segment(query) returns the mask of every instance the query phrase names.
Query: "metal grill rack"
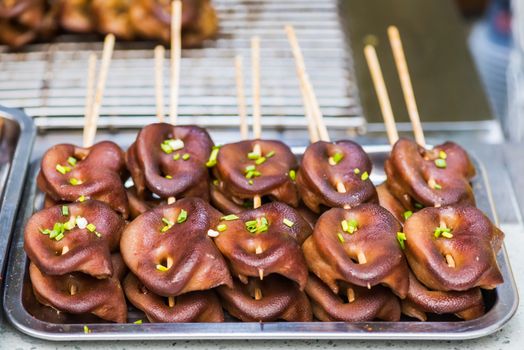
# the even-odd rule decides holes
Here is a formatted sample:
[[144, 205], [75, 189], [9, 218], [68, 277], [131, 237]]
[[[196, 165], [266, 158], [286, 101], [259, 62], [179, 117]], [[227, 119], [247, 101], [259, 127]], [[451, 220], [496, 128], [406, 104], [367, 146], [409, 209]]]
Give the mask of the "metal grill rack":
[[[261, 94], [264, 127], [302, 129], [306, 126], [294, 65], [283, 27], [287, 23], [294, 25], [328, 126], [343, 129], [355, 129], [363, 127], [365, 122], [358, 101], [351, 60], [338, 16], [337, 0], [318, 1], [298, 0], [214, 0], [221, 26], [217, 40], [206, 42], [203, 49], [183, 50], [181, 67], [180, 108], [180, 123], [196, 123], [211, 127], [234, 127], [238, 126], [234, 76], [234, 55], [244, 55], [247, 95], [250, 96], [249, 51], [250, 37], [255, 34], [261, 37]], [[84, 110], [87, 58], [90, 50], [101, 50], [101, 42], [88, 42], [77, 37], [64, 35], [53, 43], [29, 45], [23, 53], [9, 53], [6, 48], [0, 48], [0, 104], [12, 107], [22, 107], [32, 116], [40, 129], [81, 128]], [[153, 61], [153, 42], [117, 43], [110, 71], [99, 124], [100, 128], [118, 128], [135, 127], [153, 121], [155, 112]], [[165, 90], [167, 102], [167, 86]]]

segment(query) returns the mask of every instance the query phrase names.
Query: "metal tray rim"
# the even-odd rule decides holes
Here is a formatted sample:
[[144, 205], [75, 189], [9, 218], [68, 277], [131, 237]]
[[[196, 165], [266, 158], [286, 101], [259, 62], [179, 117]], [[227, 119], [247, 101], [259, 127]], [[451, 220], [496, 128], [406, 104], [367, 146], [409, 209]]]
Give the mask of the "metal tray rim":
[[[21, 208], [17, 222], [18, 236], [10, 257], [8, 278], [4, 295], [4, 308], [8, 319], [18, 330], [36, 338], [56, 341], [87, 340], [144, 340], [191, 339], [340, 339], [425, 340], [452, 339], [459, 340], [479, 338], [495, 332], [504, 326], [513, 316], [517, 309], [519, 300], [518, 293], [505, 247], [499, 252], [498, 259], [505, 280], [504, 284], [498, 287], [499, 298], [491, 310], [479, 319], [467, 321], [447, 322], [362, 322], [355, 323], [335, 322], [316, 322], [298, 323], [282, 322], [260, 323], [182, 323], [174, 324], [146, 323], [139, 326], [131, 323], [125, 324], [116, 324], [104, 323], [87, 325], [92, 332], [85, 335], [82, 324], [58, 325], [44, 322], [31, 317], [21, 304], [21, 289], [20, 276], [15, 275], [24, 271], [27, 260], [23, 247], [22, 229], [26, 220], [33, 212], [32, 206], [26, 203], [33, 203], [35, 193], [35, 177], [28, 179], [25, 205]], [[498, 221], [485, 169], [481, 162], [473, 155], [482, 183], [485, 189], [492, 218], [497, 225]], [[387, 145], [372, 145], [363, 147], [369, 153], [389, 153], [391, 147]], [[31, 168], [31, 174], [36, 173], [39, 164], [34, 163]], [[305, 147], [292, 148], [297, 153], [301, 153]]]

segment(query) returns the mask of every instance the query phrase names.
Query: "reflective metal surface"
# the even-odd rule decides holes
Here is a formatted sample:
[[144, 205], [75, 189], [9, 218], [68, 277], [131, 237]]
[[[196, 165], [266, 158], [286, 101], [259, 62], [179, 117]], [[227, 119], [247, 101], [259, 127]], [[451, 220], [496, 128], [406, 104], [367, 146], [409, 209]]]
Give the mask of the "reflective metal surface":
[[[65, 341], [70, 340], [166, 339], [320, 339], [465, 339], [481, 337], [494, 332], [502, 327], [515, 313], [518, 303], [518, 294], [506, 252], [504, 247], [497, 257], [504, 277], [504, 283], [492, 291], [484, 293], [485, 300], [488, 310], [486, 314], [479, 319], [468, 321], [459, 321], [451, 317], [431, 319], [427, 322], [405, 320], [401, 322], [362, 322], [358, 323], [326, 322], [290, 323], [286, 322], [254, 323], [227, 322], [219, 324], [203, 323], [157, 324], [144, 323], [141, 325], [129, 324], [97, 323], [76, 317], [63, 318], [56, 323], [45, 321], [45, 310], [35, 310], [27, 274], [27, 258], [23, 248], [23, 229], [26, 221], [42, 204], [42, 194], [37, 191], [35, 180], [39, 165], [36, 161], [32, 167], [25, 189], [24, 202], [17, 220], [16, 239], [12, 248], [4, 297], [4, 310], [10, 322], [19, 330], [31, 336], [44, 339]], [[478, 207], [497, 223], [494, 205], [482, 165], [475, 160], [479, 175], [473, 181]], [[370, 146], [365, 148], [372, 159], [375, 169], [371, 178], [376, 184], [384, 180], [383, 163], [389, 152], [389, 146]], [[129, 320], [144, 319], [142, 314], [131, 308]], [[88, 335], [83, 332], [86, 323], [91, 331]], [[38, 318], [32, 316], [28, 310], [32, 310]], [[304, 150], [296, 148], [297, 155]]]

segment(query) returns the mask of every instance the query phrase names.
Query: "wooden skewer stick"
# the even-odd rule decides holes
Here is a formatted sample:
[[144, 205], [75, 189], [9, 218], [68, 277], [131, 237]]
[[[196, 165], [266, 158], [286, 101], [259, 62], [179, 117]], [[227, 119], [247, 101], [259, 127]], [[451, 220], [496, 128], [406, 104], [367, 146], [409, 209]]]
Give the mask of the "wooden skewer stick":
[[244, 274], [240, 274], [238, 275], [238, 279], [239, 279], [241, 283], [246, 284], [248, 284], [248, 280], [247, 276], [243, 275]]
[[308, 101], [306, 106], [309, 106], [309, 108], [316, 126], [320, 140], [329, 142], [330, 138], [327, 129], [323, 120], [323, 116], [321, 111], [311, 82], [307, 73], [302, 52], [298, 43], [294, 29], [291, 25], [286, 25], [285, 30], [287, 34], [289, 43], [290, 43], [295, 62], [297, 74], [303, 90], [304, 90], [305, 98]]
[[257, 255], [262, 253], [263, 252], [262, 248], [258, 245], [255, 250], [255, 252]]
[[89, 134], [88, 133], [91, 122], [91, 118], [93, 105], [94, 92], [96, 73], [96, 67], [97, 59], [96, 54], [92, 52], [89, 54], [88, 63], [87, 81], [86, 96], [84, 116], [83, 144], [87, 148]]
[[255, 36], [251, 38], [251, 53], [252, 75], [252, 81], [253, 115], [253, 129], [254, 139], [260, 139], [261, 135], [261, 116], [260, 93], [260, 41], [259, 37]]
[[359, 252], [357, 255], [358, 260], [359, 264], [366, 264], [367, 262], [367, 260], [365, 254], [363, 252]]
[[260, 288], [256, 287], [255, 290], [255, 300], [261, 300], [263, 296], [262, 297], [262, 292]]
[[355, 300], [355, 293], [353, 288], [348, 288], [347, 291], [348, 302], [351, 303]]
[[70, 295], [73, 296], [77, 293], [78, 289], [76, 285], [75, 284], [71, 284], [70, 287]]
[[449, 267], [454, 268], [456, 267], [455, 261], [453, 257], [449, 254], [447, 254], [445, 255], [446, 261]]
[[235, 71], [236, 81], [237, 99], [238, 111], [240, 119], [240, 131], [242, 140], [248, 140], [249, 134], [247, 119], [247, 113], [245, 97], [244, 81], [243, 68], [243, 60], [242, 56], [238, 55], [235, 58]]
[[159, 122], [164, 122], [164, 90], [163, 73], [165, 50], [162, 45], [157, 45], [154, 50], [155, 62], [155, 86], [156, 108], [156, 115]]
[[168, 197], [167, 202], [168, 205], [172, 204], [176, 202], [176, 197]]
[[178, 100], [179, 96], [178, 92], [180, 79], [181, 44], [182, 1], [178, 0], [174, 0], [171, 5], [171, 58], [170, 65], [171, 63], [170, 88], [170, 121], [172, 125], [176, 125], [178, 113]]
[[253, 205], [254, 209], [259, 208], [261, 205], [261, 196], [259, 195], [255, 195], [253, 199]]
[[364, 52], [370, 72], [376, 92], [383, 117], [389, 141], [391, 145], [395, 144], [399, 137], [396, 127], [393, 113], [390, 100], [388, 94], [382, 73], [374, 46], [370, 45], [365, 45]]
[[85, 147], [91, 147], [95, 138], [98, 119], [102, 102], [109, 69], [112, 57], [115, 41], [115, 36], [112, 34], [108, 34], [105, 38], [104, 42], [101, 65], [97, 80], [96, 91], [94, 97], [94, 101], [90, 115]]
[[337, 190], [337, 192], [342, 193], [346, 193], [347, 191], [344, 184], [341, 182], [337, 182], [336, 186]]
[[263, 269], [260, 268], [258, 269], [259, 275], [260, 280], [263, 280], [264, 274], [264, 273]]
[[[176, 303], [175, 298], [174, 296], [169, 296], [168, 299], [168, 306], [170, 307], [174, 307]], [[167, 257], [166, 262], [166, 266], [169, 270], [171, 268], [173, 264], [173, 260], [171, 257]]]
[[404, 97], [407, 109], [411, 122], [416, 141], [420, 146], [425, 147], [426, 144], [418, 110], [410, 76], [404, 51], [398, 28], [395, 26], [390, 26], [387, 31], [396, 66], [399, 76]]
[[61, 255], [64, 255], [65, 254], [70, 250], [68, 246], [66, 245], [67, 246], [63, 246], [62, 250]]

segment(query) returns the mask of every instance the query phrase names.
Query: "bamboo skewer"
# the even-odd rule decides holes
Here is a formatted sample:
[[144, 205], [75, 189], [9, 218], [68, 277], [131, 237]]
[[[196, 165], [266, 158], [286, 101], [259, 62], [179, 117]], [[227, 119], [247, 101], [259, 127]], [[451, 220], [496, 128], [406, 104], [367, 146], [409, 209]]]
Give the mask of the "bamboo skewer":
[[261, 135], [261, 115], [260, 92], [260, 41], [259, 37], [255, 36], [251, 38], [251, 54], [252, 76], [252, 83], [253, 113], [253, 133], [254, 139], [260, 139]]
[[[169, 296], [168, 299], [168, 306], [171, 308], [175, 306], [176, 302], [175, 297], [173, 296]], [[171, 257], [167, 257], [166, 261], [166, 265], [167, 269], [170, 269], [173, 265], [173, 260]]]
[[85, 107], [84, 116], [83, 142], [83, 146], [86, 147], [89, 142], [88, 137], [89, 137], [88, 132], [90, 125], [91, 121], [90, 119], [92, 114], [93, 100], [93, 96], [95, 84], [97, 59], [96, 54], [92, 52], [89, 54], [88, 63], [87, 82]]
[[411, 122], [416, 142], [423, 147], [426, 145], [423, 130], [421, 125], [420, 118], [413, 89], [411, 80], [403, 47], [399, 32], [397, 26], [390, 26], [387, 31], [395, 62], [398, 73], [407, 109]]
[[85, 145], [83, 146], [88, 147], [92, 146], [95, 138], [98, 119], [102, 102], [109, 69], [112, 57], [115, 41], [115, 36], [112, 34], [108, 34], [105, 38], [104, 42], [101, 65], [97, 80], [96, 89], [92, 108], [91, 108]]
[[245, 98], [244, 80], [243, 69], [243, 60], [242, 56], [238, 55], [235, 58], [235, 69], [236, 83], [237, 97], [238, 111], [240, 119], [240, 131], [242, 140], [247, 140], [249, 136], [249, 133], [247, 121], [247, 114]]
[[357, 255], [358, 260], [359, 264], [366, 264], [367, 262], [367, 260], [365, 254], [363, 252], [359, 252]]
[[354, 301], [355, 301], [355, 293], [353, 288], [348, 288], [347, 290], [347, 294], [348, 302], [351, 303]]
[[365, 45], [364, 52], [379, 102], [387, 133], [389, 142], [392, 145], [396, 143], [399, 138], [395, 123], [393, 112], [380, 66], [374, 46], [370, 45]]
[[164, 62], [165, 50], [163, 46], [159, 45], [154, 48], [155, 66], [155, 86], [156, 108], [156, 115], [159, 122], [164, 122], [164, 90], [163, 74]]
[[262, 297], [262, 292], [260, 288], [256, 287], [255, 290], [254, 295], [255, 293], [255, 300], [261, 300], [263, 296]]
[[73, 296], [77, 294], [78, 289], [76, 285], [75, 284], [71, 284], [70, 287], [70, 295]]
[[170, 121], [172, 125], [176, 125], [178, 114], [178, 106], [179, 90], [180, 72], [181, 50], [181, 32], [182, 2], [179, 0], [174, 0], [171, 4], [171, 58], [170, 63], [171, 67], [170, 84]]

